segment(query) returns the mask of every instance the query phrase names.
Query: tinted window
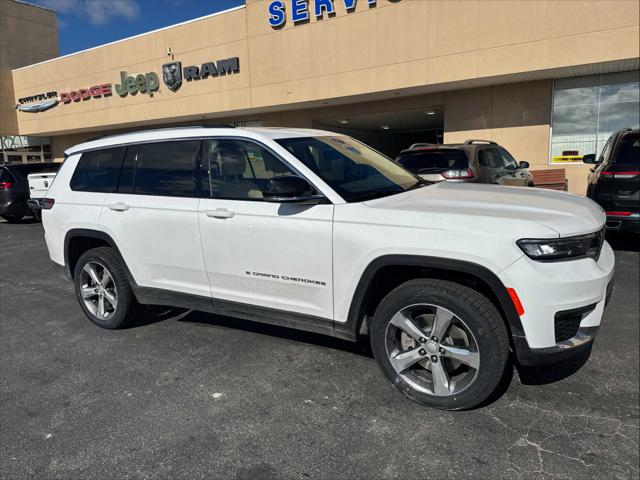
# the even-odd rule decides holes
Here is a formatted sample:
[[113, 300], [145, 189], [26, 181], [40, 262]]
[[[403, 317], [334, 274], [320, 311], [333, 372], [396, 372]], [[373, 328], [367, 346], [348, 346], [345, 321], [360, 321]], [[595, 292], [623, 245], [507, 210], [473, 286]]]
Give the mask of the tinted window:
[[294, 172], [279, 159], [266, 149], [251, 142], [239, 140], [210, 140], [208, 150], [209, 154], [208, 171], [203, 182], [208, 186], [211, 197], [218, 198], [249, 200], [261, 200], [263, 191], [271, 178], [278, 176], [295, 176]]
[[134, 189], [136, 160], [138, 151], [138, 145], [136, 145], [127, 147], [119, 177], [118, 185], [117, 189], [118, 193], [133, 193]]
[[466, 154], [463, 150], [443, 149], [441, 150], [436, 150], [409, 152], [401, 154], [397, 159], [398, 163], [415, 173], [425, 173], [442, 171], [450, 169], [463, 169], [468, 168], [468, 159]]
[[74, 172], [70, 182], [70, 186], [72, 190], [81, 191], [104, 192], [112, 192], [115, 187], [119, 170], [124, 152], [124, 147], [117, 147], [108, 149], [91, 151], [83, 153]]
[[498, 150], [493, 148], [489, 149], [484, 149], [479, 151], [478, 156], [479, 165], [485, 167], [494, 169], [498, 169], [503, 167], [503, 161], [501, 156]]
[[624, 165], [631, 164], [636, 165], [640, 164], [640, 134], [629, 134], [624, 136], [622, 140], [617, 154], [615, 157], [614, 164], [619, 165]]
[[201, 145], [201, 141], [175, 141], [167, 142], [143, 144], [139, 146], [134, 183], [134, 193], [162, 196], [178, 196], [182, 197], [199, 196], [199, 158]]
[[518, 167], [518, 165], [514, 158], [504, 149], [500, 147], [499, 151], [502, 159], [502, 166], [507, 169], [512, 170], [516, 170]]
[[378, 152], [347, 136], [323, 136], [319, 137], [288, 138], [275, 140], [318, 175], [348, 202], [361, 201], [399, 193], [420, 185], [416, 177], [404, 168]]

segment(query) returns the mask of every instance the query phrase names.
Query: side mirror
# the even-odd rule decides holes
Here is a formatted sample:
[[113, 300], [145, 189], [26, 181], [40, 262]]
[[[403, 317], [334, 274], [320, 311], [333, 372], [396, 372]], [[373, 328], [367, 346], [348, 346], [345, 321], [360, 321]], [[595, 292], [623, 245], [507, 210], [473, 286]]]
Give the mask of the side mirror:
[[268, 202], [281, 203], [317, 203], [325, 197], [313, 193], [314, 189], [307, 180], [296, 176], [281, 176], [271, 178], [268, 182], [263, 193], [263, 199]]
[[594, 154], [587, 154], [582, 157], [582, 160], [584, 164], [597, 164], [596, 155]]
[[520, 161], [519, 164], [518, 168], [521, 169], [528, 169], [530, 166], [529, 162], [525, 161]]

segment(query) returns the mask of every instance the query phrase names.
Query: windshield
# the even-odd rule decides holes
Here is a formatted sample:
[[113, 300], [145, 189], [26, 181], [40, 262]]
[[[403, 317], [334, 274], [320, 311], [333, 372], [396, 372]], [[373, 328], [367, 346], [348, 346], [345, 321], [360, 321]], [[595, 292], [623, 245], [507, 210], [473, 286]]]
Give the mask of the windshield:
[[396, 161], [408, 169], [415, 173], [437, 172], [452, 169], [463, 169], [468, 168], [468, 161], [466, 153], [462, 150], [446, 149], [440, 150], [426, 150], [401, 153]]
[[362, 201], [403, 192], [421, 184], [419, 179], [390, 159], [352, 138], [345, 136], [323, 136], [319, 137], [311, 137], [278, 139], [275, 141], [285, 148], [321, 178], [348, 202]]

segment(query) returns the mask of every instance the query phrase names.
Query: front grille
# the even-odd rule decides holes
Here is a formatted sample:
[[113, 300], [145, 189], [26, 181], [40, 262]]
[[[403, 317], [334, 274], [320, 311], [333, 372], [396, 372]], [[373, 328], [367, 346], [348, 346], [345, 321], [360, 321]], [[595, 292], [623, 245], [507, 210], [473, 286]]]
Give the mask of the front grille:
[[576, 336], [581, 322], [583, 318], [594, 310], [597, 304], [593, 304], [585, 307], [557, 312], [555, 315], [555, 340], [557, 344]]

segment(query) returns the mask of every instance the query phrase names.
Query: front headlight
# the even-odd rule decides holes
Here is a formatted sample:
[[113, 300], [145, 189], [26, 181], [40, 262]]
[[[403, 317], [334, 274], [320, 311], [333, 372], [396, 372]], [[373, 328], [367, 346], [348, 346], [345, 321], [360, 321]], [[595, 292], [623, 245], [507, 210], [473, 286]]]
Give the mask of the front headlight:
[[578, 236], [554, 239], [522, 239], [517, 241], [518, 245], [528, 257], [538, 261], [555, 261], [584, 258], [592, 258], [597, 261], [604, 241], [604, 230], [590, 234]]

